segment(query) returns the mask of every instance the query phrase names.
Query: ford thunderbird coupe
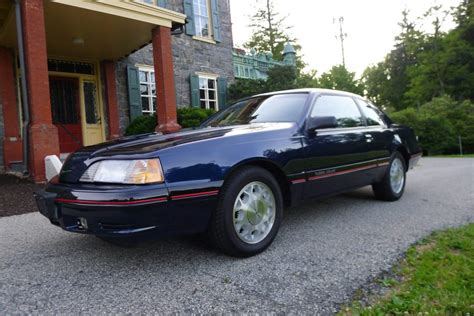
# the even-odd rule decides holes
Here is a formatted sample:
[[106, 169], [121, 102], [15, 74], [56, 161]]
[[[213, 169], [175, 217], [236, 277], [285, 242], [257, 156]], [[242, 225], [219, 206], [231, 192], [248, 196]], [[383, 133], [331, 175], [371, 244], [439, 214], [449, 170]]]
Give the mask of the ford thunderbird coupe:
[[154, 133], [123, 138], [98, 145], [83, 148], [70, 155], [65, 162], [59, 175], [50, 181], [45, 190], [35, 193], [39, 210], [51, 223], [71, 232], [91, 234], [112, 242], [135, 236], [207, 233], [214, 245], [223, 252], [233, 256], [247, 257], [262, 252], [272, 243], [280, 227], [284, 208], [297, 204], [303, 200], [321, 198], [371, 185], [376, 198], [387, 201], [400, 200], [405, 188], [407, 171], [417, 163], [421, 154], [413, 129], [393, 123], [388, 116], [368, 101], [357, 95], [338, 91], [318, 89], [302, 89], [263, 94], [241, 100], [212, 116], [198, 128], [165, 135]]

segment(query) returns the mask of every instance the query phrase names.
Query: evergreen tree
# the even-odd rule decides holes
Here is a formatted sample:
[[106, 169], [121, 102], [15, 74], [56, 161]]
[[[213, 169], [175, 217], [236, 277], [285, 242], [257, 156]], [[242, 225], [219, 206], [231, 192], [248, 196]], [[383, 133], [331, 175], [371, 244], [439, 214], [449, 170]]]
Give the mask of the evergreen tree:
[[249, 41], [244, 44], [244, 47], [248, 49], [254, 49], [258, 52], [271, 52], [275, 60], [283, 60], [283, 53], [286, 43], [291, 43], [294, 47], [297, 53], [296, 64], [296, 68], [299, 70], [303, 69], [305, 65], [300, 54], [301, 46], [297, 44], [297, 40], [289, 35], [288, 31], [293, 27], [289, 26], [285, 26], [286, 17], [282, 17], [276, 10], [273, 4], [273, 0], [261, 0], [256, 3], [264, 4], [258, 8], [256, 13], [251, 18], [251, 22], [250, 26], [253, 30], [253, 34]]

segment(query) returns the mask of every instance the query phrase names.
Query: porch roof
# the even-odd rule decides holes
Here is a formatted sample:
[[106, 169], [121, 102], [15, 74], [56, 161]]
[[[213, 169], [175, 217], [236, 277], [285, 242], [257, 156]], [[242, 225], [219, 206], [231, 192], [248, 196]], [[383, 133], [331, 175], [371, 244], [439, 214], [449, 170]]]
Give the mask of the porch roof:
[[[94, 60], [116, 60], [129, 54], [147, 44], [151, 42], [152, 29], [157, 26], [171, 27], [176, 24], [184, 24], [186, 15], [159, 7], [145, 4], [138, 0], [118, 0], [114, 1], [98, 0], [93, 1], [87, 0], [50, 0], [45, 2], [44, 10], [48, 56]], [[17, 48], [14, 3], [10, 0], [0, 0], [0, 46]]]

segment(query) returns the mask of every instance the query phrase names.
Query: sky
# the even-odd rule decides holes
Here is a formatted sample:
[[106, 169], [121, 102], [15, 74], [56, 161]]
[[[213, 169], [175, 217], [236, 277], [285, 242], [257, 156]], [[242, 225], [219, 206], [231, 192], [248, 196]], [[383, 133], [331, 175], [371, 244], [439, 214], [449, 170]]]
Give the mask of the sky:
[[[410, 16], [414, 18], [422, 15], [434, 4], [442, 5], [446, 9], [459, 4], [461, 0], [327, 0], [323, 1], [311, 0], [273, 0], [276, 11], [287, 18], [284, 24], [294, 27], [289, 31], [290, 35], [296, 38], [302, 47], [303, 60], [308, 64], [306, 70], [316, 69], [319, 75], [328, 70], [334, 65], [341, 64], [342, 62], [340, 41], [334, 37], [339, 33], [339, 25], [333, 22], [334, 18], [344, 17], [343, 29], [347, 35], [345, 46], [346, 67], [360, 76], [366, 67], [383, 60], [384, 56], [393, 48], [394, 40], [400, 29], [398, 25], [404, 9], [410, 10]], [[250, 27], [250, 15], [256, 11], [256, 3], [262, 3], [264, 0], [230, 0], [232, 17], [234, 46], [239, 47], [251, 37], [252, 31]], [[453, 22], [448, 19], [444, 24], [444, 29], [453, 28]], [[431, 26], [427, 23], [422, 27], [429, 31]]]

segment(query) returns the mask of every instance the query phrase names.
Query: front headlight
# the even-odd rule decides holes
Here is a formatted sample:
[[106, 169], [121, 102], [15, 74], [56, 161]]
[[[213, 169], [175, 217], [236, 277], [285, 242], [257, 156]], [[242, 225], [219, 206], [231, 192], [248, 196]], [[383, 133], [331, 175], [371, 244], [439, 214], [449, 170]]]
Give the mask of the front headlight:
[[164, 182], [164, 177], [159, 159], [146, 159], [142, 160], [105, 160], [92, 164], [85, 172], [80, 179], [81, 182], [117, 183], [122, 184], [143, 184]]

